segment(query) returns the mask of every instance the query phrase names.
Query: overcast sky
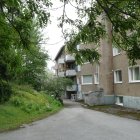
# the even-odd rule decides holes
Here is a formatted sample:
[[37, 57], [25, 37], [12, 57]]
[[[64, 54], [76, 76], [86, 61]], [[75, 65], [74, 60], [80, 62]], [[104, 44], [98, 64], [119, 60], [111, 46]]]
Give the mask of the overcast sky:
[[[49, 40], [44, 42], [47, 42], [47, 44], [44, 44], [43, 46], [47, 51], [48, 49], [48, 52], [52, 60], [54, 60], [55, 57], [61, 47], [63, 46], [64, 42], [63, 36], [61, 30], [58, 26], [58, 23], [57, 18], [61, 16], [63, 13], [63, 3], [58, 0], [53, 0], [54, 2], [53, 7], [51, 9], [53, 10], [50, 10], [51, 14], [51, 23], [42, 31], [44, 38], [49, 38]], [[66, 11], [68, 16], [71, 18], [75, 17], [76, 18], [75, 8], [69, 5], [70, 6], [66, 6]], [[52, 65], [53, 67], [54, 65], [53, 61], [49, 61], [48, 63], [48, 67], [51, 69]]]

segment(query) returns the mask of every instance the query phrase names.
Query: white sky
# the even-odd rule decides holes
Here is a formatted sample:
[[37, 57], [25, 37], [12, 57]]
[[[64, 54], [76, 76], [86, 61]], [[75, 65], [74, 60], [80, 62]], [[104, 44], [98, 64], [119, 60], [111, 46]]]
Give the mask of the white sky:
[[[43, 34], [43, 38], [49, 38], [49, 40], [44, 42], [47, 42], [47, 44], [43, 45], [43, 48], [46, 48], [44, 49], [49, 51], [48, 52], [52, 60], [54, 60], [55, 57], [61, 47], [63, 46], [64, 42], [62, 35], [61, 28], [58, 27], [58, 23], [57, 18], [61, 16], [63, 13], [63, 7], [58, 9], [53, 9], [59, 7], [60, 7], [64, 4], [63, 3], [59, 1], [61, 0], [53, 0], [54, 2], [54, 3], [50, 11], [51, 13], [51, 23], [49, 24], [48, 25], [42, 32]], [[76, 18], [75, 8], [69, 5], [70, 6], [66, 6], [66, 10], [67, 14], [70, 18]], [[50, 70], [53, 65], [54, 67], [54, 63], [53, 61], [49, 61], [48, 63], [48, 67]]]

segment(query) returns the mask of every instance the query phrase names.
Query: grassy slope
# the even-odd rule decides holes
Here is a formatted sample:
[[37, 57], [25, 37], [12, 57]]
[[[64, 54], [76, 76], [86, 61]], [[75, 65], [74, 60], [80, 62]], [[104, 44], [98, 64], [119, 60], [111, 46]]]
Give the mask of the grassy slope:
[[13, 89], [14, 93], [11, 98], [8, 102], [2, 105], [0, 105], [0, 131], [2, 131], [16, 128], [22, 125], [23, 124], [31, 122], [38, 119], [43, 118], [57, 111], [62, 108], [62, 107], [59, 102], [48, 96], [43, 93], [39, 93], [35, 91], [29, 87], [23, 86], [14, 86]]

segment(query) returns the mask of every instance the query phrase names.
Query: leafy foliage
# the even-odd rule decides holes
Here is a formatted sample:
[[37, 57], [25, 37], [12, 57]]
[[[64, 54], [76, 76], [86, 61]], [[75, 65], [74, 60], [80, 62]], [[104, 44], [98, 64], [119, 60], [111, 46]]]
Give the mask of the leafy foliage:
[[[64, 0], [64, 5], [63, 12], [64, 10], [62, 17], [60, 18], [62, 27], [62, 29], [65, 23], [69, 23], [70, 25], [75, 26], [70, 33], [63, 32], [67, 41], [66, 42], [66, 46], [67, 44], [69, 50], [76, 53], [80, 53], [80, 51], [78, 52], [75, 48], [76, 45], [82, 43], [89, 43], [93, 42], [98, 47], [100, 43], [100, 39], [104, 39], [105, 36], [108, 36], [108, 32], [105, 26], [104, 25], [105, 20], [110, 22], [112, 26], [112, 40], [113, 44], [119, 48], [120, 48], [125, 51], [130, 61], [130, 64], [135, 64], [136, 60], [140, 60], [140, 19], [139, 21], [140, 13], [140, 1], [138, 0], [133, 1], [131, 0], [120, 1], [116, 0], [96, 0], [86, 1], [76, 0], [72, 2], [68, 0], [66, 3]], [[74, 7], [77, 11], [79, 18], [74, 21], [67, 16], [65, 10], [65, 8], [67, 4], [68, 4]], [[91, 51], [87, 50], [87, 51], [91, 57], [93, 53], [93, 58], [89, 58], [89, 61], [94, 60], [98, 60], [100, 55], [96, 55], [95, 50]], [[88, 18], [87, 19], [87, 23], [85, 24], [81, 24], [83, 20], [80, 20], [84, 17]], [[74, 3], [75, 5], [72, 4]]]
[[43, 52], [38, 48], [33, 48], [31, 53], [27, 51], [24, 55], [24, 60], [22, 66], [22, 70], [19, 76], [20, 76], [20, 78], [16, 80], [21, 84], [26, 84], [24, 83], [32, 85], [36, 90], [41, 90], [41, 86], [43, 83], [43, 82], [45, 75], [45, 69], [47, 65], [46, 62], [47, 58], [48, 60], [48, 55]]
[[38, 119], [47, 117], [49, 115], [61, 109], [61, 104], [53, 98], [43, 93], [38, 92], [36, 91], [28, 85], [21, 86], [13, 84], [12, 87], [13, 92], [12, 96], [8, 102], [4, 104], [0, 105], [0, 131], [16, 128], [22, 125], [22, 124], [26, 124]]
[[60, 105], [56, 100], [50, 97], [43, 93], [44, 92], [39, 93], [32, 88], [28, 86], [21, 86], [13, 85], [13, 92], [14, 94], [10, 100], [11, 103], [15, 106], [21, 108], [21, 110], [26, 111], [24, 112], [31, 113], [36, 112], [40, 113], [48, 111], [52, 111], [53, 107], [51, 107], [55, 104]]
[[58, 99], [61, 98], [62, 95], [64, 95], [64, 92], [67, 86], [72, 86], [72, 82], [73, 83], [71, 79], [58, 77], [54, 77], [52, 78], [47, 80], [46, 86], [45, 90], [48, 91], [46, 92], [54, 96], [54, 98]]
[[[0, 17], [0, 23], [6, 30], [10, 33], [9, 35], [5, 34], [1, 34], [2, 39], [5, 38], [9, 40], [9, 39], [14, 41], [12, 42], [16, 44], [18, 43], [21, 44], [26, 48], [30, 46], [30, 44], [32, 41], [30, 37], [30, 28], [32, 27], [31, 22], [34, 20], [36, 20], [39, 24], [41, 27], [47, 24], [49, 16], [49, 14], [46, 9], [50, 6], [51, 6], [51, 3], [47, 0], [35, 0], [37, 1], [32, 0], [28, 0], [24, 1], [20, 0], [2, 0], [0, 3], [1, 14]], [[14, 33], [14, 37], [13, 35]]]
[[10, 96], [11, 98], [12, 91], [10, 86], [6, 81], [0, 80], [0, 103], [3, 103], [9, 100]]
[[[31, 0], [24, 1], [20, 0], [1, 0], [0, 3], [0, 13], [1, 11], [0, 18], [0, 50], [1, 48], [0, 55], [0, 78], [7, 81], [19, 83], [17, 84], [31, 84], [35, 89], [40, 90], [41, 90], [42, 78], [45, 72], [46, 64], [46, 60], [48, 59], [48, 55], [47, 52], [43, 51], [41, 48], [40, 44], [41, 38], [41, 34], [39, 31], [40, 27], [46, 26], [49, 19], [49, 15], [48, 11], [43, 8], [47, 8], [52, 5], [51, 4], [48, 0], [41, 0], [43, 1], [35, 0], [37, 1]], [[9, 97], [6, 92], [6, 89], [5, 92], [5, 96]], [[0, 86], [0, 90], [1, 90], [5, 91]]]

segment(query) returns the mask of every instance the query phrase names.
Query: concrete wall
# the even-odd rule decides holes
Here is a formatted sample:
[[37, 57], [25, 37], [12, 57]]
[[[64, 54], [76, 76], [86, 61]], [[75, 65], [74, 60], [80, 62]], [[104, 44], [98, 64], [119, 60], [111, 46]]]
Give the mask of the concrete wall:
[[77, 100], [83, 100], [83, 96], [82, 92], [78, 91], [77, 94]]
[[127, 96], [123, 96], [123, 103], [124, 107], [132, 108], [137, 109], [139, 109], [140, 111], [140, 97]]
[[99, 87], [104, 89], [104, 93], [107, 95], [113, 95], [113, 71], [112, 73], [113, 67], [113, 62], [112, 58], [113, 60], [112, 47], [112, 41], [111, 30], [111, 26], [110, 22], [106, 19], [104, 22], [105, 26], [106, 26], [106, 30], [108, 34], [108, 36], [104, 39], [102, 39], [101, 38], [99, 51], [101, 55], [100, 61], [99, 74], [100, 74], [99, 77]]
[[115, 96], [113, 95], [104, 95], [104, 103], [107, 105], [111, 104], [115, 104]]
[[[113, 70], [118, 70], [118, 69], [122, 71], [122, 83], [114, 83], [114, 89], [115, 95], [122, 96], [131, 96], [140, 97], [140, 82], [129, 83], [128, 73], [128, 69], [129, 65], [128, 59], [125, 53], [126, 52], [120, 52], [122, 53], [118, 55], [113, 57], [113, 63], [114, 65]], [[137, 65], [140, 65], [140, 61], [137, 61]]]
[[104, 93], [100, 92], [92, 92], [94, 93], [85, 94], [84, 97], [84, 102], [87, 104], [91, 106], [96, 105], [104, 105], [115, 104], [115, 96], [113, 95], [104, 95]]
[[[104, 93], [107, 95], [113, 95], [113, 62], [112, 44], [111, 31], [111, 25], [106, 19], [104, 23], [105, 24], [107, 28], [106, 28], [108, 35], [108, 37], [104, 39], [101, 39], [100, 44], [100, 48], [99, 46], [98, 50], [101, 55], [99, 67], [99, 84], [95, 84], [94, 81], [95, 68], [95, 64], [91, 65], [93, 64], [87, 63], [82, 65], [81, 68], [81, 73], [80, 71], [79, 76], [90, 74], [93, 76], [93, 84], [89, 85], [82, 85], [82, 87], [81, 87], [83, 92], [95, 91], [100, 88], [104, 89]], [[95, 47], [96, 46], [92, 44], [86, 45], [82, 44], [81, 46], [80, 44], [81, 49], [88, 48], [90, 49]]]
[[[81, 83], [81, 89], [82, 93], [86, 93], [91, 91], [95, 91], [96, 87], [95, 89], [94, 78], [94, 66], [92, 64], [88, 63], [81, 65], [81, 71], [77, 73], [77, 77], [79, 80], [80, 85]], [[82, 76], [85, 75], [92, 75], [92, 84], [85, 84], [87, 85], [82, 84]]]

